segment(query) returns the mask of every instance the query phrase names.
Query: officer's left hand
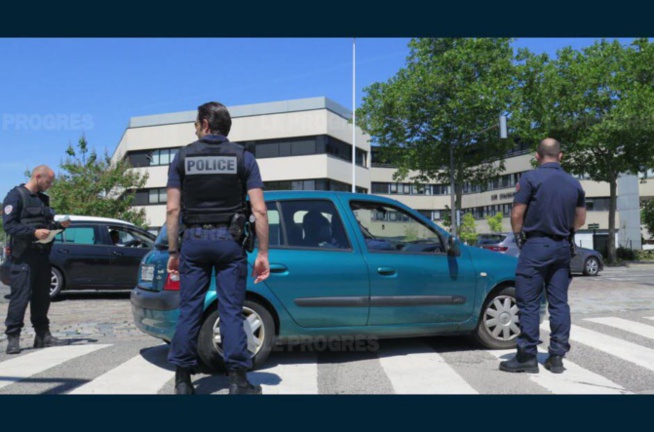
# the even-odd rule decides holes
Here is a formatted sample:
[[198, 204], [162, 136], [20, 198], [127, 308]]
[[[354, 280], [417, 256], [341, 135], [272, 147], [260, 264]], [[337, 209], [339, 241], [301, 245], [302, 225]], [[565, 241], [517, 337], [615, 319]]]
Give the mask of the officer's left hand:
[[168, 273], [178, 275], [179, 273], [179, 256], [176, 254], [171, 254], [168, 261], [167, 268]]

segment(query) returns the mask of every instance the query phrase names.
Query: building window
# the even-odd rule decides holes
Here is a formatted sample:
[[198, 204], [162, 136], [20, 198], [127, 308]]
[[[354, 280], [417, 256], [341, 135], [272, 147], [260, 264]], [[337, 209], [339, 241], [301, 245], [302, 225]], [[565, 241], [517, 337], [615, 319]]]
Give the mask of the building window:
[[149, 150], [128, 152], [126, 156], [132, 167], [158, 166], [169, 165], [179, 150], [179, 146], [175, 148]]

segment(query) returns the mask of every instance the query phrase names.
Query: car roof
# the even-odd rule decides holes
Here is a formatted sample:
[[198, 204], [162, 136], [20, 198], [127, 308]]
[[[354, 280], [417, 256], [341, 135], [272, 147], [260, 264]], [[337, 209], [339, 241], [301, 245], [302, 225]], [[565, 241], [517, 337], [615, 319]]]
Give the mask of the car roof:
[[130, 222], [118, 219], [101, 217], [90, 216], [80, 215], [56, 215], [55, 218], [56, 221], [61, 221], [67, 216], [70, 218], [71, 222], [88, 222], [107, 223], [120, 224], [132, 226], [136, 227], [136, 225]]
[[275, 191], [264, 191], [264, 197], [266, 200], [285, 199], [334, 199], [338, 197], [346, 200], [373, 201], [380, 201], [396, 205], [406, 206], [406, 205], [397, 200], [379, 195], [336, 191], [297, 191], [285, 190], [283, 191], [277, 190]]

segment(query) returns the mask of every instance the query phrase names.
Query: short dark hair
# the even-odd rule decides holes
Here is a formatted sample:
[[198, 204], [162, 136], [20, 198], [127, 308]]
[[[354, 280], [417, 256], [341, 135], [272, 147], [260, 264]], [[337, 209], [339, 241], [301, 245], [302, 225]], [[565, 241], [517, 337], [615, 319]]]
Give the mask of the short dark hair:
[[209, 125], [209, 128], [212, 133], [217, 133], [226, 136], [230, 133], [232, 123], [230, 114], [226, 107], [222, 104], [217, 102], [208, 102], [198, 107], [198, 115], [197, 120], [201, 123], [206, 119]]
[[550, 138], [546, 138], [541, 141], [538, 146], [537, 152], [540, 157], [545, 157], [554, 158], [558, 157], [559, 153], [561, 153], [561, 147], [560, 143], [556, 139]]

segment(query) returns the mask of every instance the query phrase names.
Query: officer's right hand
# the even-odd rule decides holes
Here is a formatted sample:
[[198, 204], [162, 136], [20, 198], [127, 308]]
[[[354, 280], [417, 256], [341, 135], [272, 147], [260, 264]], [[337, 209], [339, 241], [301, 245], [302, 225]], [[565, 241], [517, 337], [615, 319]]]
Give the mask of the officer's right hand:
[[167, 266], [167, 270], [169, 274], [174, 275], [179, 275], [179, 255], [177, 254], [170, 254]]
[[50, 230], [46, 229], [37, 229], [34, 234], [37, 239], [40, 240], [46, 239], [49, 235], [50, 234]]

